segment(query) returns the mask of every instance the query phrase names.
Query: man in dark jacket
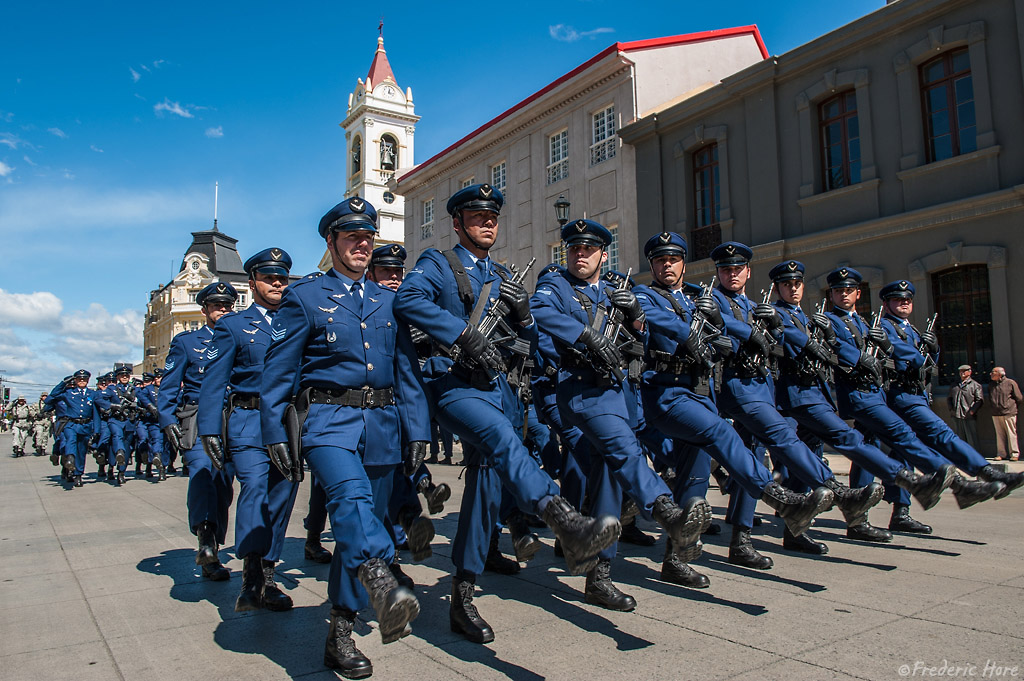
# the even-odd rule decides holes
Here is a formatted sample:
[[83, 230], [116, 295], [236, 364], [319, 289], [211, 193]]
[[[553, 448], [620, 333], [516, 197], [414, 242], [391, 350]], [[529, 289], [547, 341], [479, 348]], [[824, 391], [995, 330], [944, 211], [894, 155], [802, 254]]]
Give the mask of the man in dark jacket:
[[1012, 461], [1019, 460], [1019, 449], [1016, 430], [1016, 418], [1018, 405], [1024, 398], [1018, 385], [1014, 380], [1006, 377], [1006, 373], [1004, 367], [994, 367], [990, 375], [989, 395], [993, 414], [993, 424], [996, 430], [997, 454], [998, 459], [1007, 458]]
[[958, 368], [960, 378], [960, 382], [952, 386], [947, 397], [947, 401], [951, 414], [953, 428], [957, 435], [977, 451], [978, 447], [976, 416], [983, 402], [982, 386], [972, 378], [972, 368], [965, 363]]

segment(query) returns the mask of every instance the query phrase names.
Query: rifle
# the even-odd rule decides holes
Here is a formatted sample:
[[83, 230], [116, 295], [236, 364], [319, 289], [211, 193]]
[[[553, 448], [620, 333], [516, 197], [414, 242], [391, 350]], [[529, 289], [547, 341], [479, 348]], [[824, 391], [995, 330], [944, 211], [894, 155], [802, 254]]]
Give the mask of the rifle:
[[[930, 381], [931, 372], [936, 368], [936, 364], [935, 360], [923, 344], [917, 347], [925, 359], [921, 373], [922, 391], [927, 397], [928, 403], [931, 404], [932, 399], [931, 394], [928, 389]], [[928, 320], [925, 327], [925, 332], [933, 332], [937, 321], [938, 314], [936, 311]]]
[[[769, 353], [761, 358], [761, 352], [754, 356], [749, 353], [741, 353], [741, 359], [742, 365], [747, 371], [751, 371], [763, 378], [767, 378], [772, 373], [769, 364], [771, 351], [775, 344], [774, 336], [767, 332], [766, 328], [763, 322], [753, 317], [749, 323], [752, 329], [759, 331], [764, 338], [769, 346]], [[771, 292], [774, 288], [774, 283], [766, 290], [762, 289], [762, 304], [769, 304]]]
[[[599, 306], [595, 314], [593, 327], [596, 331], [600, 332], [614, 344], [618, 346], [618, 338], [625, 326], [623, 312], [611, 306], [605, 307]], [[632, 269], [630, 266], [623, 278], [619, 282], [614, 290], [627, 290]], [[625, 380], [626, 376], [622, 371], [621, 367], [613, 366], [608, 369], [618, 382]], [[601, 326], [604, 322], [605, 316], [609, 319], [602, 332]]]
[[[695, 307], [692, 313], [693, 320], [696, 324], [691, 330], [691, 334], [697, 334], [697, 342], [710, 345], [711, 341], [722, 335], [722, 331], [710, 323], [700, 308]], [[713, 275], [710, 283], [700, 285], [701, 290], [700, 297], [710, 297], [713, 290], [716, 284], [717, 275]], [[699, 358], [705, 369], [712, 369], [714, 366], [714, 360], [710, 355]], [[711, 331], [705, 333], [705, 329], [710, 326]]]

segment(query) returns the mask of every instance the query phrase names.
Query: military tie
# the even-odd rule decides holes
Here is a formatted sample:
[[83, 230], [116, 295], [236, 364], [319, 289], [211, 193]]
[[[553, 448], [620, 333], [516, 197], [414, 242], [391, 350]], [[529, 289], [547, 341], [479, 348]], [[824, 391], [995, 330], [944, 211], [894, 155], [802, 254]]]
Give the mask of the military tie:
[[354, 282], [350, 288], [350, 292], [357, 307], [357, 308], [361, 308], [363, 300], [361, 290], [361, 286], [360, 282]]

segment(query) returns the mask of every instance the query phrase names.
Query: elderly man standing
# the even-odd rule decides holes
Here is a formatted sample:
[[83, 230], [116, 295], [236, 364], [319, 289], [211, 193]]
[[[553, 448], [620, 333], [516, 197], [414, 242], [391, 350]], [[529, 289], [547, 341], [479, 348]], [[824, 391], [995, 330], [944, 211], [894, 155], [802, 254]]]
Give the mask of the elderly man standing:
[[957, 435], [975, 449], [978, 449], [978, 444], [976, 416], [983, 403], [982, 386], [972, 378], [972, 368], [965, 363], [958, 368], [960, 382], [952, 386], [947, 397], [947, 402], [951, 413], [953, 429]]
[[994, 367], [990, 375], [989, 395], [993, 414], [992, 418], [996, 433], [997, 451], [997, 459], [1007, 458], [1011, 461], [1017, 461], [1019, 457], [1019, 447], [1017, 438], [1016, 425], [1017, 406], [1024, 398], [1016, 381], [1007, 378], [1004, 367]]

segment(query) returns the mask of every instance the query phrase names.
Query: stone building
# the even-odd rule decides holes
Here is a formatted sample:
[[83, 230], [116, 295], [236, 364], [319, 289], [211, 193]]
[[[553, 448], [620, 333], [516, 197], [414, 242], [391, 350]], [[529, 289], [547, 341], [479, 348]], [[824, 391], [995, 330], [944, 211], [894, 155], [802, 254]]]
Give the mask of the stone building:
[[711, 86], [725, 76], [768, 57], [756, 27], [750, 26], [642, 41], [616, 43], [486, 123], [426, 161], [397, 176], [394, 193], [405, 197], [405, 245], [414, 256], [428, 247], [450, 248], [455, 242], [445, 204], [455, 191], [471, 183], [487, 182], [503, 191], [505, 199], [498, 240], [492, 253], [498, 261], [524, 264], [535, 256], [540, 264], [562, 259], [558, 226], [551, 206], [561, 195], [571, 202], [570, 218], [587, 217], [600, 221], [620, 236], [612, 246], [610, 267], [624, 268], [638, 259], [636, 200], [632, 148], [622, 145], [617, 130], [668, 99]]

